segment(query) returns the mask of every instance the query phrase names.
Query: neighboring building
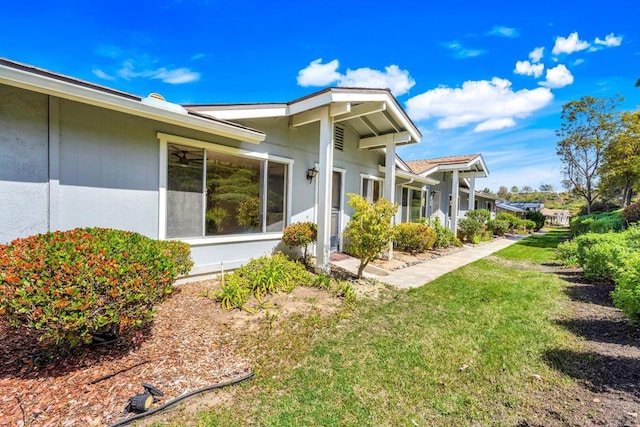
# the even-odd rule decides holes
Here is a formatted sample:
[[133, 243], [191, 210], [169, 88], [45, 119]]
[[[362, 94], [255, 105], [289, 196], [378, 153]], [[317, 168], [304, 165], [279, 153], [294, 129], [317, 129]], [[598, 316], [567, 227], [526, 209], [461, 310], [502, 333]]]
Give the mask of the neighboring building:
[[496, 204], [497, 212], [497, 213], [504, 212], [510, 213], [519, 217], [523, 218], [525, 217], [527, 212], [526, 210], [512, 205], [506, 202], [501, 202]]
[[571, 212], [568, 210], [556, 209], [542, 208], [540, 211], [545, 217], [547, 223], [551, 225], [566, 226], [570, 226]]
[[539, 211], [544, 208], [544, 204], [541, 202], [515, 202], [507, 201], [503, 203], [510, 205], [510, 206], [518, 208], [526, 212], [533, 211]]

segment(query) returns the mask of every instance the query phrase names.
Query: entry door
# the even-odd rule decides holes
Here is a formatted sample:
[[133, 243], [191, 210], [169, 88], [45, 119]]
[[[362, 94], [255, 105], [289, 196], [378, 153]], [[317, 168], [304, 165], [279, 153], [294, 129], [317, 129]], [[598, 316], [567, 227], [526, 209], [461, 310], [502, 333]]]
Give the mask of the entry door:
[[342, 207], [342, 173], [334, 171], [332, 175], [332, 189], [331, 212], [330, 245], [330, 252], [336, 252], [340, 250], [340, 232], [341, 226], [340, 222]]

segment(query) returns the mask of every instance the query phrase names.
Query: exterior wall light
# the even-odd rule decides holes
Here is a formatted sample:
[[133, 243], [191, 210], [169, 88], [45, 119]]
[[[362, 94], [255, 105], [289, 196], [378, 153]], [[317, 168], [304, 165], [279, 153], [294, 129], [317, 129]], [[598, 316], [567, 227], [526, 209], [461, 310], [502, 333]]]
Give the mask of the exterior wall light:
[[308, 169], [307, 172], [307, 176], [306, 174], [307, 179], [309, 182], [310, 183], [312, 182], [313, 178], [317, 176], [318, 171], [315, 167], [315, 165], [312, 169]]

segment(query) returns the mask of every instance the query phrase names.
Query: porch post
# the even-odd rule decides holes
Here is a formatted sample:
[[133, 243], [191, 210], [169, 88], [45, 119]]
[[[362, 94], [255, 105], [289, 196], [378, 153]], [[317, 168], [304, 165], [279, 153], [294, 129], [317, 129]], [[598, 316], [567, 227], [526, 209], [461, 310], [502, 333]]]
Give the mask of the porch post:
[[331, 199], [333, 168], [333, 120], [329, 115], [329, 109], [325, 108], [323, 114], [319, 122], [320, 127], [319, 136], [319, 169], [317, 177], [318, 181], [318, 201], [317, 224], [318, 231], [316, 249], [316, 270], [329, 273], [330, 242], [331, 214]]
[[458, 218], [459, 181], [459, 172], [457, 169], [453, 171], [452, 186], [452, 206], [450, 207], [451, 211], [451, 222], [450, 226], [452, 231], [455, 233], [457, 232]]
[[469, 186], [469, 202], [468, 211], [476, 209], [475, 208], [475, 177], [471, 177], [469, 180], [470, 185]]
[[[384, 192], [385, 198], [395, 204], [395, 161], [396, 157], [395, 144], [392, 142], [387, 142], [385, 149], [385, 173]], [[393, 242], [391, 242], [387, 254], [389, 259], [393, 259]], [[392, 218], [392, 223], [395, 221]]]

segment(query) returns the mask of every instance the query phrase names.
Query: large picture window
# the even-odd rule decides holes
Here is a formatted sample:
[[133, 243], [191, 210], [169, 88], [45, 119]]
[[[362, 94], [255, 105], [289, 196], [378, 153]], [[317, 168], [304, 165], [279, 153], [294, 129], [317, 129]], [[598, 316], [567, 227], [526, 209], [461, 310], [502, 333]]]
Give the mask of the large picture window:
[[268, 159], [261, 159], [208, 149], [196, 148], [170, 143], [166, 146], [168, 151], [167, 196], [167, 237], [176, 238], [203, 237], [272, 232], [280, 232], [284, 229], [286, 217], [286, 192], [288, 165]]

